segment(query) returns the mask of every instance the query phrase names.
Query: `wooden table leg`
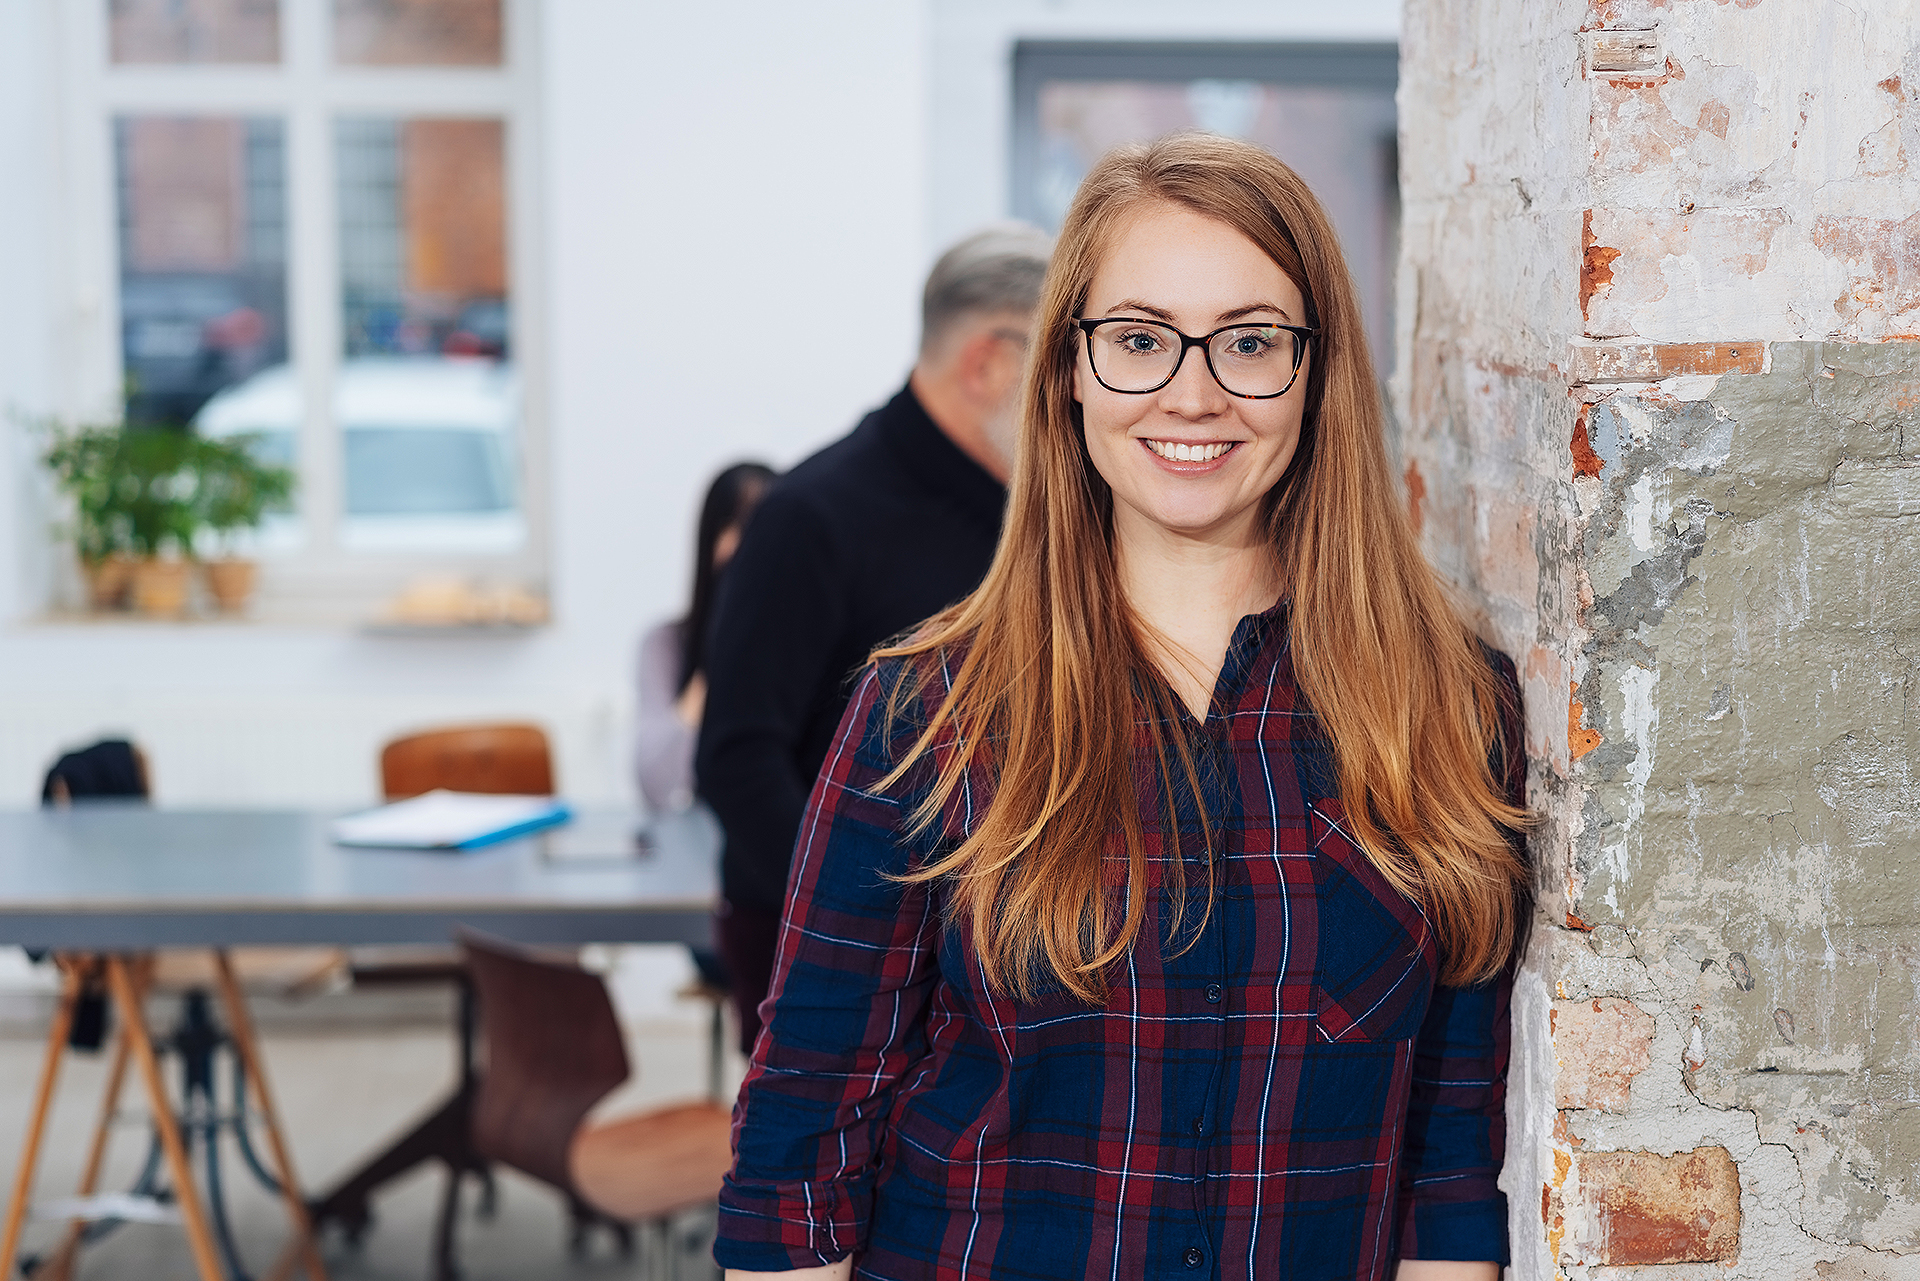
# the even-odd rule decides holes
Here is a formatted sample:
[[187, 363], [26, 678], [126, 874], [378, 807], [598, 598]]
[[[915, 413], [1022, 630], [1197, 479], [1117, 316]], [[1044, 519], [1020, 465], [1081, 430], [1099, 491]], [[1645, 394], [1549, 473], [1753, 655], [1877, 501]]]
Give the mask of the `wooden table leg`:
[[228, 1020], [229, 1031], [257, 1100], [281, 1187], [297, 1240], [304, 1243], [301, 1251], [309, 1281], [328, 1281], [302, 1196], [258, 1048], [245, 999], [236, 980], [228, 951], [221, 949], [215, 952], [216, 972]]
[[114, 1002], [121, 1014], [123, 1030], [143, 1080], [184, 1221], [187, 1237], [202, 1281], [224, 1281], [224, 1273], [215, 1252], [215, 1245], [204, 1208], [198, 1195], [171, 1100], [162, 1077], [137, 990], [124, 957], [114, 955], [107, 960], [107, 975]]
[[[124, 1082], [129, 1053], [129, 1042], [123, 1025], [115, 1031], [113, 1051], [99, 1116], [86, 1163], [77, 1190], [78, 1197], [86, 1198], [96, 1190]], [[68, 1281], [85, 1227], [85, 1220], [77, 1218], [71, 1221], [61, 1245], [35, 1273], [36, 1281]]]
[[81, 957], [64, 964], [63, 990], [48, 1033], [45, 1054], [25, 1142], [8, 1207], [4, 1230], [0, 1230], [0, 1275], [10, 1275], [14, 1270], [36, 1165], [64, 1051], [90, 962]]

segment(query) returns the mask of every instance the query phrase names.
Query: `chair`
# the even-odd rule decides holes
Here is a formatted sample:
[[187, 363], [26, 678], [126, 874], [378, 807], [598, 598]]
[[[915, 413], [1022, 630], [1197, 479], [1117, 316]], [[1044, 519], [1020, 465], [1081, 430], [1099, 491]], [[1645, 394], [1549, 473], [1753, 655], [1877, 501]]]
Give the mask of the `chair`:
[[411, 735], [389, 742], [380, 754], [383, 791], [388, 801], [407, 798], [438, 788], [477, 793], [549, 796], [555, 792], [550, 746], [546, 735], [537, 725], [503, 724], [450, 728]]
[[[451, 947], [353, 948], [350, 981], [354, 989], [455, 986], [458, 1000], [458, 1082], [453, 1094], [416, 1126], [311, 1205], [315, 1228], [330, 1220], [341, 1225], [349, 1241], [357, 1241], [373, 1220], [368, 1199], [376, 1188], [429, 1159], [446, 1165], [448, 1177], [436, 1231], [433, 1276], [440, 1281], [456, 1276], [450, 1254], [460, 1186], [466, 1176], [474, 1176], [482, 1190], [479, 1213], [489, 1217], [494, 1209], [495, 1187], [490, 1164], [472, 1148], [470, 1118], [477, 1083], [472, 1054], [474, 1017], [472, 991], [461, 955]], [[546, 733], [535, 725], [509, 723], [452, 727], [418, 733], [392, 740], [381, 750], [380, 763], [383, 796], [389, 803], [440, 788], [471, 793], [549, 795], [555, 792], [552, 754]]]
[[732, 1160], [730, 1111], [707, 1099], [585, 1125], [589, 1110], [630, 1075], [622, 1034], [603, 980], [575, 963], [464, 930], [459, 937], [479, 1000], [481, 1037], [485, 1060], [473, 1114], [473, 1143], [480, 1154], [540, 1179], [567, 1196], [574, 1221], [573, 1249], [580, 1252], [594, 1223], [611, 1227], [624, 1253], [631, 1251], [630, 1224], [652, 1224], [663, 1244], [670, 1216], [715, 1199]]

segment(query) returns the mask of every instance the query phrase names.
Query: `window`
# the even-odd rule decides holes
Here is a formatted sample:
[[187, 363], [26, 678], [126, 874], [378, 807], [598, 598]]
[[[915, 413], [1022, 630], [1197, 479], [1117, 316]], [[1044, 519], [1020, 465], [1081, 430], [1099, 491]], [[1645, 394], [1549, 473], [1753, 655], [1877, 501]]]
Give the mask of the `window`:
[[113, 236], [97, 250], [118, 309], [100, 368], [113, 371], [129, 423], [251, 439], [256, 451], [299, 472], [298, 510], [262, 531], [270, 598], [314, 600], [360, 616], [412, 577], [453, 572], [538, 587], [543, 553], [535, 480], [541, 460], [528, 399], [530, 224], [532, 0], [97, 0], [65, 7], [79, 110], [97, 120]]
[[1015, 48], [1012, 199], [1015, 215], [1057, 231], [1078, 184], [1102, 153], [1114, 146], [1192, 128], [1244, 139], [1265, 147], [1300, 173], [1319, 197], [1337, 228], [1359, 292], [1379, 377], [1391, 371], [1393, 351], [1393, 276], [1398, 237], [1397, 126], [1394, 102], [1398, 56], [1395, 44], [1209, 45], [1022, 43]]

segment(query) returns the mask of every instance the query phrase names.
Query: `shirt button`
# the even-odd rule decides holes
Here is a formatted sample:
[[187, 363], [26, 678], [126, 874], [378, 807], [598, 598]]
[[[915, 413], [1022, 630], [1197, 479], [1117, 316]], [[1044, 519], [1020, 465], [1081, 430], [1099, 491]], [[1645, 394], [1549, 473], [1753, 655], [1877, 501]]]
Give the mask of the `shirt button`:
[[1205, 1262], [1204, 1252], [1196, 1247], [1191, 1247], [1185, 1252], [1184, 1263], [1189, 1268], [1198, 1268]]
[[1204, 1118], [1196, 1116], [1192, 1119], [1191, 1126], [1193, 1134], [1197, 1136], [1204, 1135], [1206, 1128]]
[[1206, 1000], [1210, 1003], [1217, 1003], [1221, 1001], [1223, 993], [1222, 987], [1218, 984], [1208, 984], [1205, 991]]

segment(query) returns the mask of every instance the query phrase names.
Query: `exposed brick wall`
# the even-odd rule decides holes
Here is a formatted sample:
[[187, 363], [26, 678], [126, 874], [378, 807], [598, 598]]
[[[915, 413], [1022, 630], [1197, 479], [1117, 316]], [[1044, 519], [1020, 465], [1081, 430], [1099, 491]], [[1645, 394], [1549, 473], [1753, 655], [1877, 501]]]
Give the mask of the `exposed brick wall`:
[[1920, 1007], [1912, 975], [1920, 941], [1920, 559], [1920, 155], [1920, 2], [1859, 9], [1804, 0], [1408, 0], [1402, 62], [1403, 241], [1395, 409], [1403, 431], [1403, 470], [1429, 555], [1477, 607], [1484, 632], [1518, 661], [1526, 694], [1539, 916], [1517, 993], [1507, 1173], [1517, 1280], [1657, 1275], [1678, 1281], [1920, 1277], [1920, 1131], [1910, 1083], [1920, 1077]]
[[1738, 1257], [1740, 1240], [1740, 1190], [1736, 1166], [1725, 1147], [1709, 1146], [1670, 1156], [1647, 1152], [1598, 1152], [1581, 1154], [1574, 1163], [1573, 1195], [1579, 1202], [1574, 1219], [1581, 1227], [1565, 1242], [1565, 1256], [1571, 1263], [1619, 1266], [1700, 1262], [1733, 1262]]
[[1655, 1021], [1631, 1002], [1609, 997], [1583, 1002], [1557, 1002], [1548, 1014], [1556, 1060], [1555, 1103], [1560, 1109], [1586, 1109], [1615, 1113], [1627, 1112], [1632, 1078], [1651, 1064]]

